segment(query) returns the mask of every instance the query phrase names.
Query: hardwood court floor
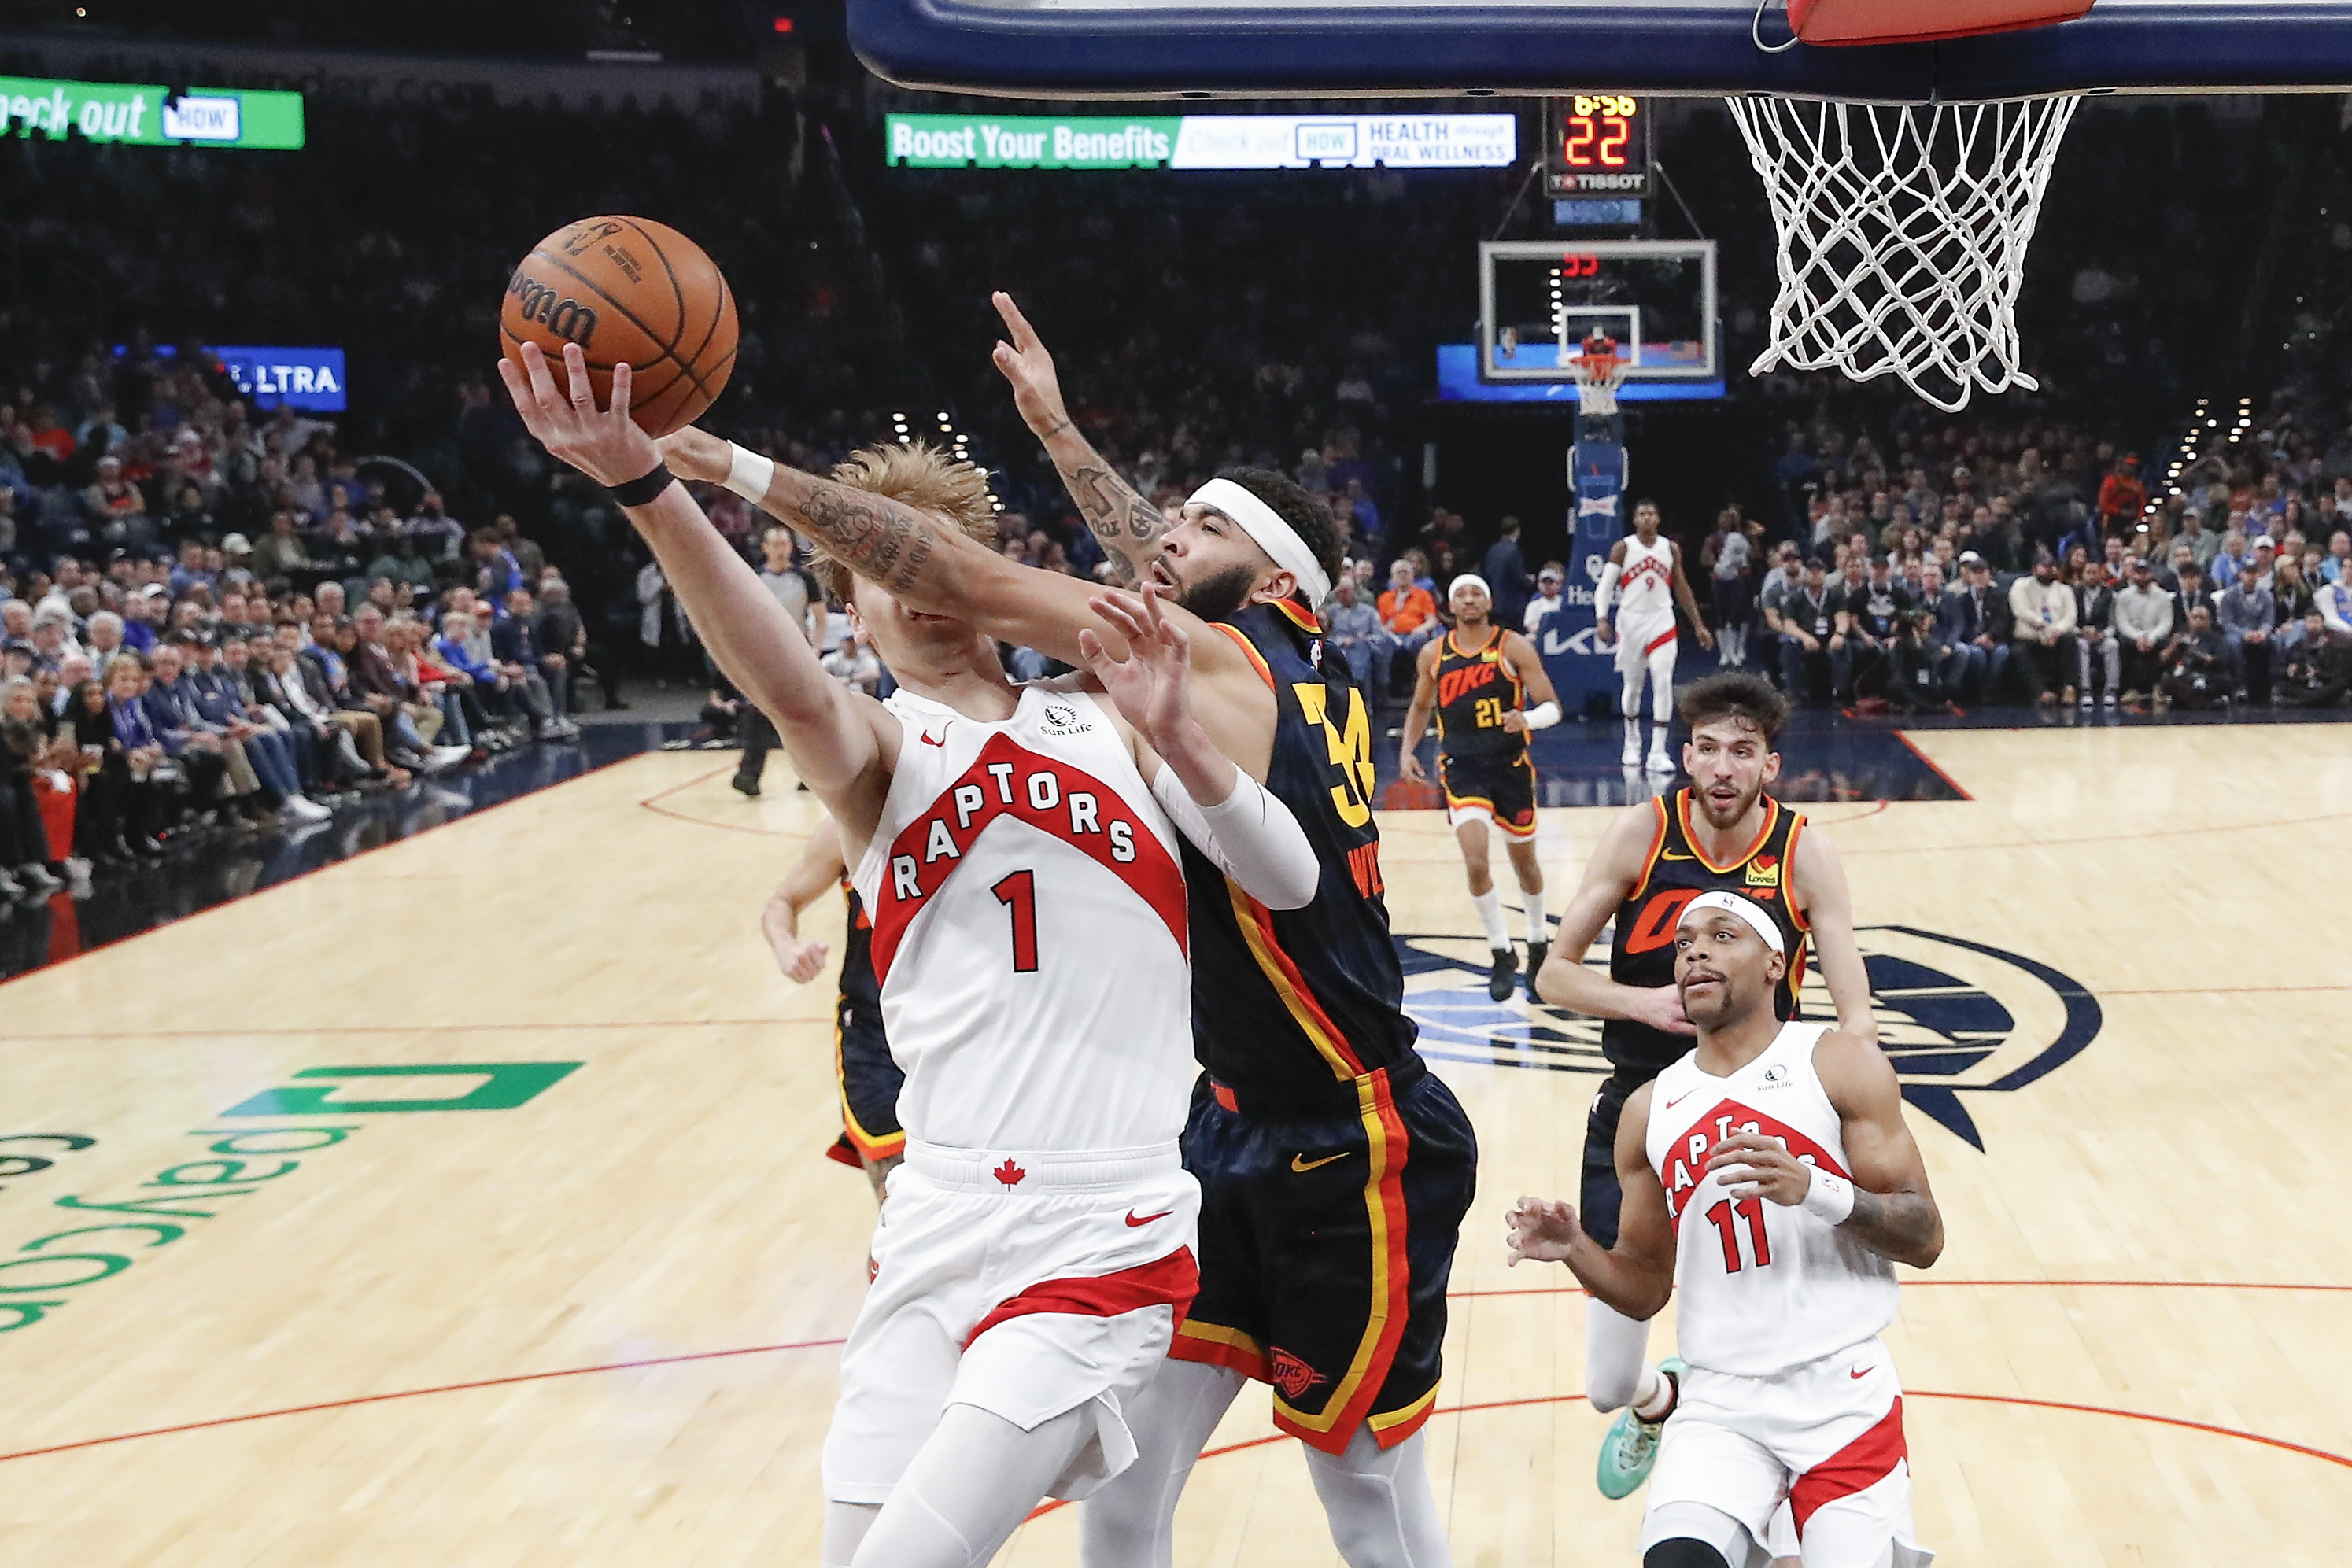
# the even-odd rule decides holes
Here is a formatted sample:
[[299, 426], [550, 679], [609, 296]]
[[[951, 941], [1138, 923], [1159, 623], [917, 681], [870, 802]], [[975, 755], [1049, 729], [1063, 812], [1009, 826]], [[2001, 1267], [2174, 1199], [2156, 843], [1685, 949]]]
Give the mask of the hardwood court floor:
[[[751, 803], [726, 789], [727, 758], [651, 753], [0, 988], [0, 1132], [95, 1140], [1, 1145], [1, 1260], [0, 1331], [0, 1537], [8, 1563], [262, 1568], [341, 1564], [808, 1564], [816, 1562], [816, 1460], [837, 1349], [858, 1302], [872, 1204], [859, 1178], [817, 1156], [835, 1127], [826, 988], [793, 988], [773, 974], [754, 916], [813, 814], [786, 785]], [[2352, 1236], [2338, 1153], [2352, 1092], [2345, 1028], [2352, 972], [2334, 894], [2352, 820], [2352, 727], [1923, 734], [1913, 738], [1973, 800], [1817, 808], [1848, 863], [1893, 1046], [1927, 1108], [1915, 1114], [1951, 1238], [1938, 1269], [1909, 1278], [1893, 1343], [1907, 1395], [1920, 1536], [1953, 1564], [2352, 1563]], [[1443, 960], [1475, 931], [1442, 818], [1395, 812], [1385, 822], [1391, 906], [1425, 963], [1412, 985], [1484, 1146], [1480, 1195], [1458, 1258], [1447, 1377], [1429, 1452], [1459, 1563], [1630, 1563], [1639, 1503], [1604, 1503], [1589, 1479], [1602, 1420], [1580, 1400], [1582, 1305], [1561, 1271], [1502, 1268], [1499, 1213], [1518, 1192], [1573, 1192], [1591, 1064], [1584, 1025], [1499, 1009]], [[1182, 1505], [1181, 1565], [1334, 1562], [1299, 1458], [1253, 1392], [1234, 1411]], [[1557, 908], [1603, 814], [1559, 810], [1542, 826]], [[1074, 1510], [1026, 1526], [1005, 1562], [1072, 1563]], [[577, 1061], [559, 1081], [431, 1068]], [[396, 1110], [459, 1093], [507, 1109]], [[363, 1067], [416, 1074], [301, 1079], [304, 1069]]]

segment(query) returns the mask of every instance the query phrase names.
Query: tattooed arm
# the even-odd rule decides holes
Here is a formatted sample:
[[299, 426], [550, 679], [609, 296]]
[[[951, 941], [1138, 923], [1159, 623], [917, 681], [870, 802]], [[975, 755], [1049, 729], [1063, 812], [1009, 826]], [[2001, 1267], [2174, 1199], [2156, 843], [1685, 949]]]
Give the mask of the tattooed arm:
[[[670, 484], [645, 504], [623, 508], [631, 524], [650, 546], [669, 584], [720, 669], [773, 721], [794, 768], [838, 823], [848, 853], [861, 854], [879, 816], [900, 739], [898, 719], [872, 698], [852, 694], [824, 671], [800, 627], [759, 581], [749, 564], [721, 537], [682, 485]], [[499, 371], [531, 434], [555, 456], [605, 486], [625, 483], [653, 472], [661, 456], [654, 442], [627, 417], [631, 376], [626, 364], [615, 368], [610, 408], [596, 408], [580, 349], [564, 346], [565, 390], [560, 391], [538, 346], [525, 345], [522, 369], [501, 358]]]
[[[919, 507], [779, 465], [759, 505], [858, 575], [874, 581], [914, 611], [968, 622], [991, 637], [1029, 647], [1077, 667], [1088, 663], [1079, 634], [1088, 631], [1115, 659], [1129, 653], [1123, 631], [1095, 610], [1098, 587], [1081, 579], [1016, 564]], [[1223, 752], [1261, 782], [1270, 757], [1274, 716], [1273, 695], [1236, 644], [1173, 605], [1164, 611], [1191, 638], [1200, 723]], [[691, 427], [660, 440], [669, 467], [682, 477], [723, 482], [732, 461], [729, 443]]]
[[1013, 388], [1017, 408], [1051, 458], [1089, 528], [1108, 554], [1120, 583], [1132, 587], [1144, 566], [1158, 553], [1160, 538], [1169, 526], [1160, 510], [1118, 476], [1084, 437], [1068, 416], [1051, 357], [1009, 295], [998, 291], [991, 298], [1007, 328], [1010, 340], [997, 343], [992, 361]]

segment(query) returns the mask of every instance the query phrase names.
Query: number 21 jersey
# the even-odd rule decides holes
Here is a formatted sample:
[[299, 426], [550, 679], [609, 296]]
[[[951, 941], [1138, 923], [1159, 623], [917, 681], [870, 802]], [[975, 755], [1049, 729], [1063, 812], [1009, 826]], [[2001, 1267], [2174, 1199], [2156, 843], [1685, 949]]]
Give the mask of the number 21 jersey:
[[887, 701], [905, 729], [881, 819], [852, 879], [872, 918], [871, 950], [892, 1057], [907, 1076], [897, 1106], [911, 1140], [966, 1150], [1132, 1150], [1173, 1144], [1184, 1123], [1192, 1075], [1186, 895], [1175, 831], [1144, 783], [1115, 724], [1090, 695], [1028, 685], [1009, 719], [987, 724], [901, 689]]

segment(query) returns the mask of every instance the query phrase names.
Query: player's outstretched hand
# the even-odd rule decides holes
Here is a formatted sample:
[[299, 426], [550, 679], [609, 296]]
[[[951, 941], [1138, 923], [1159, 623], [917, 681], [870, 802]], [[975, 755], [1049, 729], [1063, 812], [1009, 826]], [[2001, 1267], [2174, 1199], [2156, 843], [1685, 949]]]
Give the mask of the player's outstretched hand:
[[1400, 752], [1399, 775], [1402, 779], [1416, 784], [1424, 784], [1428, 782], [1426, 772], [1415, 752], [1407, 750]]
[[1189, 692], [1190, 641], [1184, 630], [1160, 612], [1159, 584], [1146, 583], [1139, 593], [1107, 592], [1092, 597], [1089, 607], [1129, 642], [1128, 657], [1113, 659], [1092, 630], [1083, 627], [1077, 635], [1080, 651], [1094, 674], [1128, 720], [1164, 758], [1196, 740]]
[[651, 473], [662, 458], [651, 436], [628, 418], [632, 371], [625, 361], [614, 367], [610, 409], [597, 409], [583, 354], [577, 344], [566, 342], [563, 351], [567, 392], [558, 390], [543, 352], [535, 342], [522, 345], [523, 367], [501, 356], [498, 371], [528, 429], [552, 455], [604, 486], [625, 484]]
[[730, 444], [719, 436], [689, 425], [658, 439], [657, 443], [664, 463], [680, 478], [712, 484], [723, 483], [730, 475], [733, 455]]
[[805, 984], [817, 978], [823, 972], [830, 951], [824, 942], [787, 937], [772, 938], [772, 946], [782, 973], [795, 984]]
[[1719, 1141], [1709, 1152], [1707, 1172], [1717, 1174], [1733, 1197], [1740, 1199], [1760, 1195], [1780, 1205], [1793, 1207], [1801, 1203], [1811, 1185], [1811, 1171], [1779, 1141], [1757, 1134], [1738, 1133]]
[[1545, 1200], [1522, 1196], [1507, 1216], [1507, 1266], [1516, 1266], [1520, 1260], [1565, 1261], [1574, 1242], [1584, 1234], [1573, 1206], [1562, 1199]]
[[1033, 433], [1042, 440], [1069, 423], [1053, 361], [1034, 329], [1008, 294], [1000, 290], [992, 295], [992, 301], [1006, 327], [1010, 341], [999, 340], [992, 351], [992, 361], [1012, 386], [1017, 409]]

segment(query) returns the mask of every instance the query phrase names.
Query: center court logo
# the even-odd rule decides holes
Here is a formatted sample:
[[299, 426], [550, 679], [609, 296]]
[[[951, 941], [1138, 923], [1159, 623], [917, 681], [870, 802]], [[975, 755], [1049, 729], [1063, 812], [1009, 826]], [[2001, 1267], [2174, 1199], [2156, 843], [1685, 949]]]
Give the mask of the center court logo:
[[[1963, 1096], [2022, 1089], [2081, 1053], [2099, 1034], [2104, 1016], [2097, 1000], [2074, 979], [2024, 956], [1961, 938], [1900, 925], [1860, 926], [1856, 934], [1870, 977], [1882, 1045], [1895, 1062], [1906, 1101], [1981, 1152], [1985, 1145]], [[1405, 972], [1405, 1009], [1421, 1028], [1420, 1051], [1427, 1059], [1559, 1072], [1606, 1074], [1599, 1022], [1531, 1000], [1522, 989], [1502, 1004], [1489, 1000], [1485, 988], [1489, 957], [1482, 936], [1400, 933], [1394, 938]], [[1834, 1013], [1816, 967], [1808, 977], [1801, 1001], [1806, 1018], [1828, 1019]], [[1609, 936], [1605, 930], [1585, 961], [1605, 970]]]

